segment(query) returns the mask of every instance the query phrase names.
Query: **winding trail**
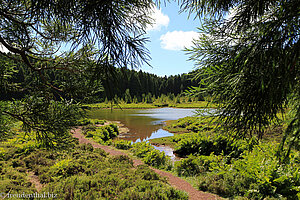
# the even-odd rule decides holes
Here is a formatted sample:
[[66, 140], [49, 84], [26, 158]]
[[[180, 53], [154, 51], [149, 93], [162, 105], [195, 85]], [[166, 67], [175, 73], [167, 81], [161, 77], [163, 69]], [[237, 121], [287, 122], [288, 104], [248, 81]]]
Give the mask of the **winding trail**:
[[[200, 191], [197, 190], [193, 187], [189, 183], [182, 179], [173, 175], [174, 174], [150, 167], [153, 170], [158, 174], [162, 176], [167, 178], [170, 184], [177, 189], [187, 192], [189, 195], [189, 199], [192, 200], [209, 200], [222, 199], [216, 195]], [[84, 136], [81, 132], [81, 128], [76, 128], [72, 130], [73, 134], [73, 138], [74, 137], [79, 139], [79, 143], [91, 144], [94, 148], [100, 148], [111, 155], [128, 155], [122, 151], [116, 150], [108, 146], [102, 145], [95, 142], [84, 137]], [[142, 161], [137, 159], [133, 159], [133, 165], [135, 166], [143, 164], [143, 162]]]

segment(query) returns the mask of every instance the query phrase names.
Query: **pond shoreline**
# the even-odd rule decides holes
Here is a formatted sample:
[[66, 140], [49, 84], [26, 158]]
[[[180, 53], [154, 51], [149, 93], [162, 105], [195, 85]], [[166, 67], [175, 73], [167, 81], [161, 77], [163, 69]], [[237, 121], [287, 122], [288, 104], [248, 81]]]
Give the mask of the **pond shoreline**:
[[[128, 128], [120, 134], [120, 138], [124, 138], [125, 140], [140, 141], [169, 136], [175, 135], [163, 127], [170, 122], [167, 120], [176, 120], [187, 116], [191, 116], [195, 114], [195, 109], [178, 108], [174, 108], [166, 107], [167, 108], [145, 109], [126, 109], [122, 110], [118, 109], [111, 111], [107, 109], [93, 109], [87, 112], [90, 119], [105, 119], [109, 121], [119, 121], [119, 124], [124, 124], [119, 127], [124, 127]], [[132, 136], [132, 138], [129, 137]]]
[[91, 109], [110, 109], [114, 110], [114, 109], [118, 110], [129, 109], [147, 109], [166, 108], [185, 108], [189, 109], [211, 108], [215, 108], [218, 106], [217, 105], [210, 103], [206, 101], [200, 101], [198, 102], [184, 103], [174, 104], [170, 103], [162, 104], [142, 103], [138, 103], [136, 104], [132, 103], [128, 104], [117, 104], [119, 105], [113, 104], [98, 103], [92, 104], [86, 104], [82, 106]]

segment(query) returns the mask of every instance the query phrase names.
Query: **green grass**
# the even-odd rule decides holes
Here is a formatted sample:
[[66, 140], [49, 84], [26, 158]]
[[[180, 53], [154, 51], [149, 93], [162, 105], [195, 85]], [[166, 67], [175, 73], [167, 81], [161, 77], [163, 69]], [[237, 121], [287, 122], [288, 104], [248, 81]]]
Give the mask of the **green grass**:
[[179, 103], [175, 104], [171, 103], [168, 105], [169, 107], [184, 108], [216, 108], [217, 106], [216, 104], [210, 103], [206, 101], [200, 101], [198, 102], [183, 103]]
[[166, 107], [185, 108], [214, 108], [217, 106], [214, 104], [212, 104], [205, 101], [198, 101], [200, 102], [181, 103], [176, 104], [174, 103], [167, 103], [163, 104], [157, 103], [131, 103], [127, 104], [125, 103], [121, 103], [117, 105], [116, 104], [104, 103], [100, 103], [90, 104], [82, 105], [92, 108], [102, 108], [111, 109], [109, 108], [118, 109], [146, 109], [151, 108]]
[[158, 107], [152, 104], [142, 103], [136, 103], [138, 104], [132, 103], [128, 104], [122, 103], [117, 105], [113, 104], [99, 103], [95, 103], [97, 104], [87, 104], [83, 106], [87, 106], [91, 108], [101, 108], [112, 109], [110, 108], [117, 109], [143, 109], [152, 108], [156, 108]]
[[176, 142], [173, 141], [174, 137], [161, 137], [163, 138], [158, 138], [149, 140], [151, 144], [156, 145], [163, 145], [168, 146], [172, 148], [176, 145]]
[[166, 122], [166, 126], [162, 127], [164, 129], [175, 134], [175, 135], [171, 137], [167, 137], [152, 139], [149, 141], [153, 144], [168, 145], [166, 146], [174, 147], [178, 142], [182, 138], [188, 137], [193, 134], [200, 131], [203, 132], [207, 132], [208, 134], [214, 129], [216, 125], [211, 117], [187, 117], [176, 120], [170, 120]]

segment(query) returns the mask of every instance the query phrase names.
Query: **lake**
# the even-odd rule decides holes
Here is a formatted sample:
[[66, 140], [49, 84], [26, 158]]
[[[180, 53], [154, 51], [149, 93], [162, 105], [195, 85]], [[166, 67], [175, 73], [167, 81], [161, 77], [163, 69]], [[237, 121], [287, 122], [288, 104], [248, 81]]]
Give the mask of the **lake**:
[[122, 139], [130, 140], [134, 142], [138, 142], [151, 139], [170, 136], [174, 134], [162, 129], [164, 125], [164, 121], [171, 120], [176, 120], [188, 116], [193, 116], [196, 109], [167, 108], [158, 108], [156, 109], [123, 109], [125, 110], [116, 109], [112, 110], [108, 109], [102, 109], [92, 110], [89, 114], [91, 118], [98, 119], [105, 119], [109, 121], [119, 121], [125, 125], [129, 129], [129, 133]]

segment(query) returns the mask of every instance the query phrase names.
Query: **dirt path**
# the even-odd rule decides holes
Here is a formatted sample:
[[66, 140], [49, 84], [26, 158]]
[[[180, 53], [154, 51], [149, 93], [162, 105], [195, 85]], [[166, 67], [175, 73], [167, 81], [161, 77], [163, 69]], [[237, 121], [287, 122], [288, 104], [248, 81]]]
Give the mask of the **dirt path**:
[[[196, 189], [189, 184], [189, 183], [182, 179], [173, 175], [174, 174], [157, 169], [149, 167], [153, 170], [158, 174], [164, 177], [167, 177], [170, 184], [174, 187], [180, 190], [187, 192], [189, 195], [190, 200], [208, 200], [221, 199], [221, 198], [215, 195], [196, 190]], [[81, 134], [81, 128], [77, 128], [72, 130], [73, 134], [74, 137], [79, 139], [79, 143], [83, 143], [87, 144], [90, 143], [95, 148], [100, 148], [104, 150], [108, 153], [112, 155], [127, 155], [127, 154], [121, 151], [110, 148], [112, 147], [101, 145], [84, 137], [85, 136]], [[133, 160], [134, 166], [135, 166], [143, 164], [144, 163], [140, 160], [136, 159]]]
[[29, 180], [34, 186], [38, 193], [39, 192], [40, 192], [43, 187], [43, 183], [42, 185], [41, 182], [39, 180], [38, 176], [34, 175], [34, 172], [30, 171], [27, 172], [27, 173]]

